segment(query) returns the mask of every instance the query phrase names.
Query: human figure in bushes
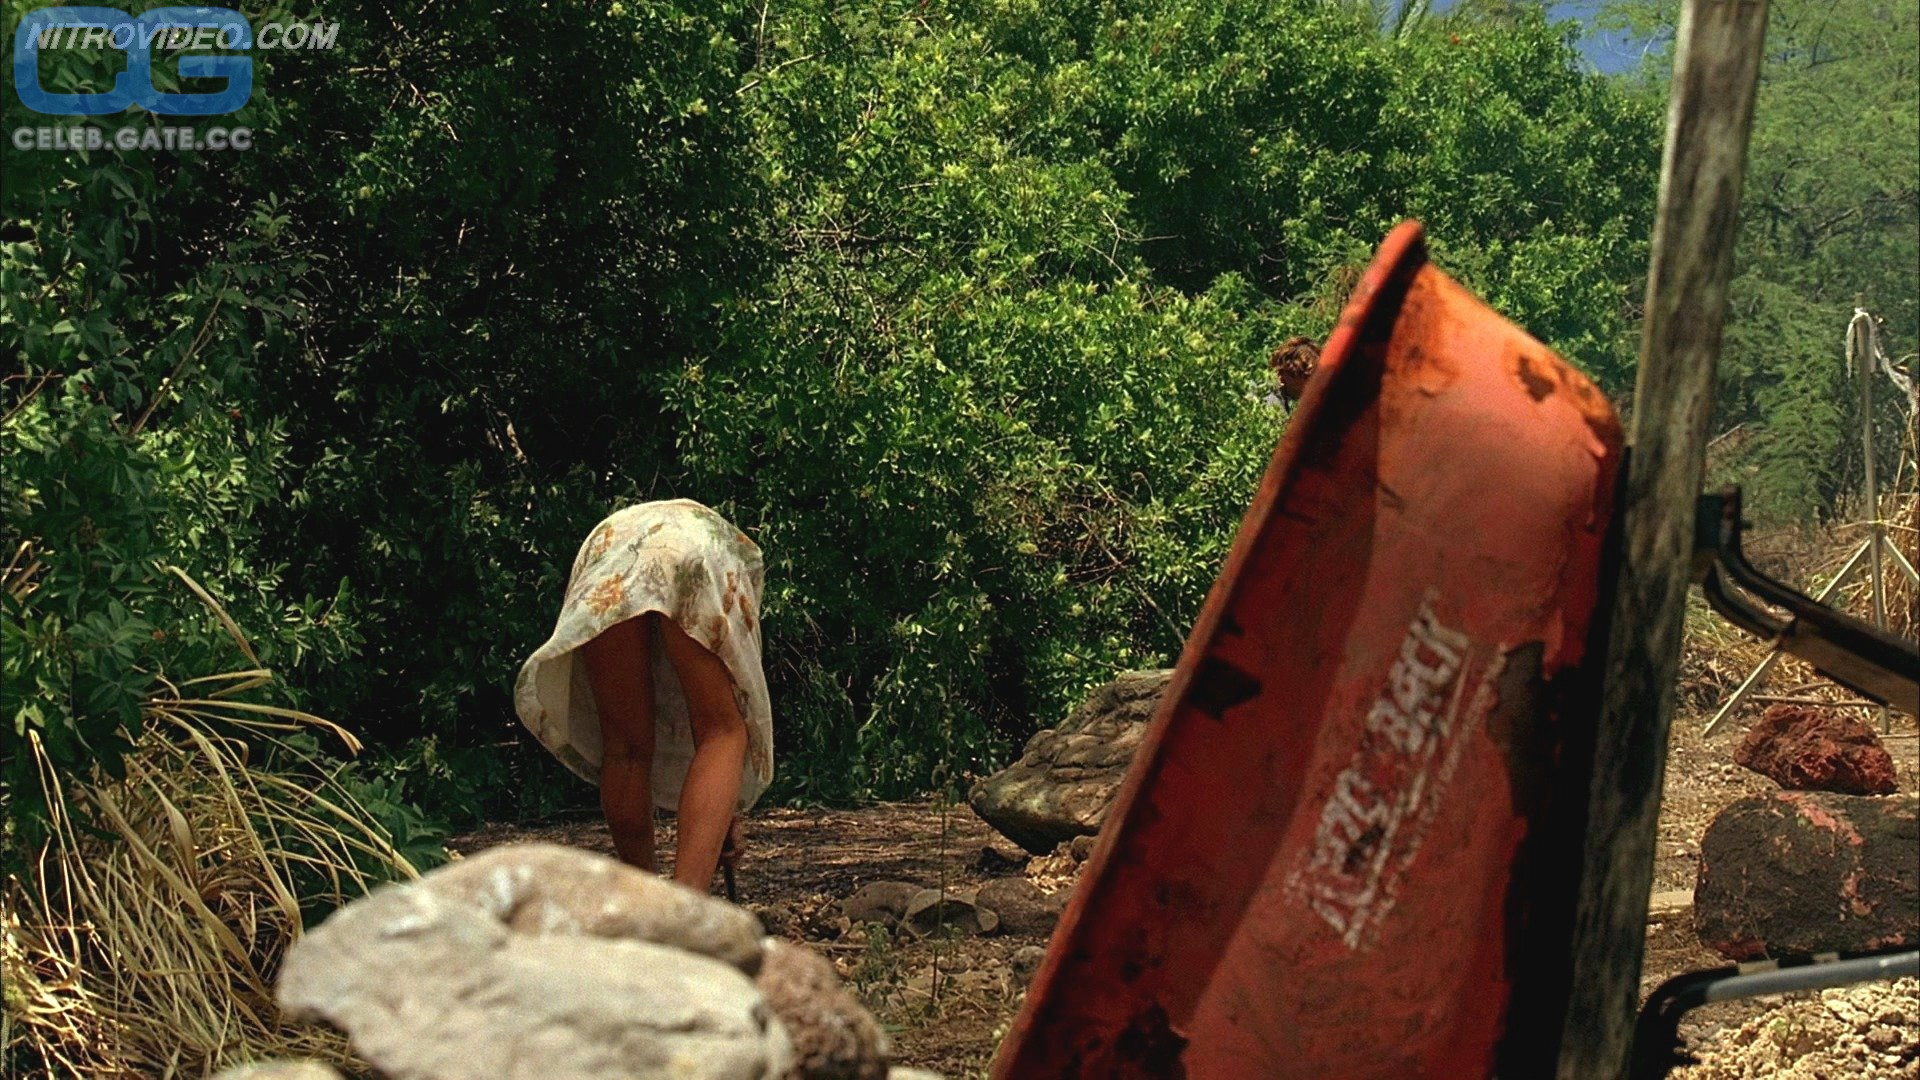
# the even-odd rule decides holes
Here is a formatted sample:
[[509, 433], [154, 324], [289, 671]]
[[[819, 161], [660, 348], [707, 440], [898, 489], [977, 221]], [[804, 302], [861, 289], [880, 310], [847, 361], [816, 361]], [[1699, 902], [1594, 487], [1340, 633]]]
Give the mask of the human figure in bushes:
[[1269, 400], [1277, 400], [1290, 413], [1303, 394], [1307, 381], [1319, 365], [1320, 347], [1310, 338], [1303, 336], [1293, 336], [1286, 341], [1269, 356], [1269, 366], [1273, 379], [1273, 392]]
[[646, 502], [617, 511], [591, 530], [576, 556], [554, 634], [524, 664], [515, 690], [517, 712], [534, 735], [570, 769], [600, 785], [601, 801], [619, 858], [642, 869], [656, 871], [654, 808], [676, 810], [678, 835], [674, 879], [706, 892], [723, 862], [730, 874], [741, 848], [738, 818], [763, 793], [773, 774], [771, 716], [761, 658], [760, 607], [764, 581], [759, 547], [718, 513], [691, 499]]

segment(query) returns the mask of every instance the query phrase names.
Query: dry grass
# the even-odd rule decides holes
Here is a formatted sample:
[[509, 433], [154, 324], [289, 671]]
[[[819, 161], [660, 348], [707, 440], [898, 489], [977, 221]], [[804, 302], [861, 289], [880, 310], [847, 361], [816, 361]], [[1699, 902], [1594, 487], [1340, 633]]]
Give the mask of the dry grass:
[[[1687, 623], [1687, 647], [1683, 654], [1677, 690], [1684, 708], [1711, 714], [1771, 652], [1769, 644], [1745, 634], [1711, 612], [1696, 592], [1691, 601]], [[1747, 542], [1748, 555], [1766, 572], [1809, 595], [1816, 595], [1829, 584], [1866, 539], [1868, 522], [1863, 518], [1817, 530], [1774, 530], [1752, 536]], [[1755, 711], [1780, 698], [1836, 703], [1858, 701], [1858, 695], [1832, 684], [1799, 660], [1781, 657], [1751, 700]], [[1920, 592], [1891, 559], [1882, 558], [1881, 568], [1888, 629], [1911, 640], [1920, 632]], [[1920, 500], [1910, 491], [1882, 495], [1880, 521], [1909, 562], [1920, 562], [1915, 540], [1920, 539]], [[1861, 619], [1871, 619], [1870, 576], [1864, 564], [1857, 567], [1830, 603]]]
[[[1920, 496], [1909, 493], [1883, 498], [1883, 517], [1889, 536], [1910, 564], [1920, 569]], [[1911, 640], [1920, 637], [1920, 587], [1902, 572], [1889, 566], [1886, 570], [1886, 596], [1889, 628]]]
[[[6, 995], [0, 1034], [6, 1064], [26, 1075], [108, 1077], [198, 1077], [231, 1063], [272, 1057], [308, 1057], [348, 1064], [344, 1041], [335, 1033], [285, 1022], [271, 998], [279, 960], [304, 926], [302, 906], [336, 907], [386, 878], [413, 876], [413, 869], [327, 770], [286, 740], [293, 732], [323, 730], [357, 750], [351, 735], [316, 717], [241, 699], [272, 677], [254, 661], [254, 668], [163, 686], [145, 708], [145, 730], [125, 760], [125, 778], [60, 776], [33, 735], [27, 739], [53, 813], [49, 837], [23, 876], [7, 878], [0, 894], [0, 956]], [[250, 660], [254, 656], [225, 613], [189, 581], [216, 612]], [[271, 747], [276, 766], [263, 768], [262, 757]]]

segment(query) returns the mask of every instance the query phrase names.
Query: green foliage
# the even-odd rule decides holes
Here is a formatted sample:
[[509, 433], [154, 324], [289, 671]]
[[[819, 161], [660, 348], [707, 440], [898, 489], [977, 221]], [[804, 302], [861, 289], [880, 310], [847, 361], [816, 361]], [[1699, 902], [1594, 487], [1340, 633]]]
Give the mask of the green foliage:
[[1627, 286], [1642, 272], [1656, 162], [1655, 116], [1646, 104], [1577, 69], [1568, 43], [1531, 7], [1497, 27], [1470, 20], [1408, 23], [1390, 37], [1376, 34], [1365, 8], [1317, 3], [1221, 0], [1157, 6], [1137, 13], [1096, 6], [1074, 56], [1055, 59], [1056, 99], [1072, 102], [1045, 131], [1099, 140], [1101, 157], [1127, 192], [1144, 236], [1142, 254], [1165, 280], [1196, 290], [1223, 272], [1237, 272], [1277, 299], [1292, 299], [1314, 290], [1330, 273], [1358, 268], [1391, 225], [1409, 215], [1425, 220], [1441, 261], [1510, 317], [1611, 382]]
[[[1846, 374], [1843, 334], [1856, 304], [1885, 319], [1884, 346], [1894, 357], [1911, 354], [1920, 338], [1920, 62], [1920, 7], [1898, 0], [1839, 0], [1838, 4], [1785, 0], [1770, 7], [1767, 62], [1758, 101], [1737, 262], [1737, 320], [1729, 329], [1720, 423], [1756, 421], [1764, 434], [1751, 446], [1751, 481], [1760, 509], [1778, 516], [1827, 516], [1859, 491], [1863, 474], [1857, 382]], [[1903, 414], [1890, 383], [1874, 387], [1882, 476], [1890, 476], [1902, 443]]]
[[[290, 348], [300, 322], [306, 264], [290, 245], [285, 210], [275, 195], [230, 190], [218, 159], [183, 155], [176, 159], [110, 148], [87, 154], [9, 152], [0, 245], [0, 337], [11, 365], [0, 423], [0, 507], [4, 507], [3, 679], [0, 683], [0, 799], [8, 806], [8, 830], [39, 817], [38, 786], [23, 740], [35, 733], [57, 766], [77, 770], [96, 760], [112, 773], [141, 720], [141, 707], [160, 672], [230, 671], [238, 657], [226, 635], [195, 598], [161, 569], [166, 562], [208, 582], [235, 619], [257, 630], [261, 663], [334, 662], [353, 652], [356, 632], [337, 616], [351, 600], [337, 580], [329, 601], [291, 600], [285, 565], [262, 555], [259, 511], [275, 499], [285, 431], [271, 414], [244, 411], [262, 363]], [[43, 78], [56, 89], [101, 76], [102, 49], [45, 53]], [[48, 123], [7, 94], [5, 128]], [[239, 122], [276, 124], [275, 102], [258, 97]], [[8, 4], [7, 37], [27, 4]]]
[[1533, 9], [1385, 20], [1368, 5], [1234, 0], [793, 4], [635, 2], [511, 7], [443, 0], [431, 5], [329, 5], [344, 27], [334, 52], [258, 54], [250, 154], [9, 154], [0, 338], [17, 364], [5, 407], [6, 539], [40, 564], [5, 612], [11, 730], [40, 727], [66, 767], [114, 757], [139, 692], [158, 670], [211, 670], [213, 644], [151, 587], [159, 559], [184, 564], [230, 603], [301, 700], [367, 734], [379, 751], [345, 775], [402, 839], [583, 796], [518, 730], [507, 697], [517, 663], [548, 631], [574, 547], [594, 521], [626, 500], [690, 495], [752, 531], [770, 557], [766, 629], [784, 798], [841, 799], [917, 792], [990, 762], [1115, 669], [1169, 662], [1211, 581], [1283, 420], [1259, 402], [1267, 350], [1292, 333], [1324, 334], [1374, 244], [1401, 216], [1425, 217], [1441, 263], [1617, 390], [1625, 380], [1621, 326], [1644, 256], [1659, 119], [1652, 102], [1581, 70], [1568, 41]]
[[[514, 781], [502, 757], [483, 748], [447, 746], [439, 736], [427, 735], [391, 748], [377, 749], [355, 761], [341, 779], [384, 824], [416, 866], [423, 865], [405, 845], [411, 843], [422, 846], [450, 833], [473, 829], [484, 824], [484, 810], [497, 800], [495, 794], [512, 786]], [[545, 808], [531, 802], [524, 807], [537, 811]]]
[[766, 286], [741, 298], [717, 354], [688, 363], [669, 386], [687, 484], [753, 529], [770, 555], [768, 625], [777, 707], [790, 725], [782, 792], [829, 797], [900, 792], [992, 758], [1117, 669], [1170, 662], [1204, 596], [1277, 434], [1278, 416], [1256, 405], [1265, 352], [1292, 332], [1325, 332], [1346, 283], [1390, 224], [1411, 213], [1429, 216], [1447, 263], [1603, 376], [1615, 371], [1626, 286], [1642, 263], [1654, 157], [1652, 110], [1575, 69], [1568, 46], [1536, 16], [1503, 33], [1378, 35], [1364, 11], [1226, 1], [1132, 9], [1106, 4], [976, 4], [937, 14], [907, 3], [855, 13], [801, 5], [771, 20], [746, 105], [773, 205], [769, 229], [784, 258]]
[[[602, 378], [636, 354], [679, 355], [752, 247], [741, 243], [743, 171], [723, 166], [730, 141], [702, 100], [727, 97], [737, 82], [735, 28], [661, 4], [631, 14], [428, 5], [398, 26], [373, 4], [327, 10], [346, 25], [337, 52], [260, 53], [252, 103], [228, 122], [257, 129], [252, 154], [8, 153], [0, 331], [11, 359], [3, 465], [8, 553], [28, 544], [7, 598], [4, 784], [23, 781], [19, 737], [37, 727], [62, 767], [117, 760], [157, 670], [217, 670], [217, 644], [155, 587], [158, 561], [174, 561], [211, 583], [244, 625], [267, 632], [260, 655], [314, 698], [396, 738], [426, 730], [494, 743], [505, 730], [503, 661], [535, 634], [556, 587], [549, 556], [576, 527], [580, 506], [632, 491], [576, 464], [657, 458], [670, 441], [640, 378]], [[62, 90], [102, 78], [103, 49], [43, 53], [43, 79]], [[621, 422], [586, 432], [574, 424], [582, 397], [602, 401]], [[506, 40], [541, 50], [545, 64], [495, 64]], [[7, 95], [7, 128], [48, 123]], [[453, 723], [460, 715], [489, 717], [484, 737]], [[578, 349], [537, 364], [562, 339]], [[95, 123], [152, 122], [137, 112]], [[8, 34], [28, 4], [9, 4]]]
[[[301, 217], [328, 278], [306, 348], [268, 367], [260, 407], [289, 417], [291, 468], [270, 549], [319, 583], [349, 577], [365, 600], [361, 619], [380, 629], [356, 663], [302, 672], [314, 694], [390, 741], [440, 735], [445, 753], [487, 746], [489, 776], [512, 764], [543, 782], [462, 793], [438, 784], [414, 788], [416, 797], [448, 797], [446, 816], [534, 811], [561, 774], [496, 751], [518, 733], [507, 695], [518, 660], [548, 632], [572, 552], [589, 525], [618, 502], [645, 496], [670, 466], [674, 427], [655, 386], [662, 373], [712, 349], [719, 304], [758, 273], [755, 179], [743, 158], [744, 131], [735, 111], [747, 10], [741, 5], [568, 5], [508, 10], [457, 2], [405, 12], [397, 33], [355, 32], [386, 23], [384, 4], [328, 10], [347, 24], [340, 54], [327, 57], [308, 126], [342, 133], [316, 146], [290, 130], [270, 184], [302, 193]], [[529, 63], [496, 63], [505, 42]]]
[[[1747, 485], [1752, 509], [1763, 518], [1802, 520], [1848, 512], [1864, 473], [1858, 386], [1845, 370], [1844, 333], [1856, 305], [1884, 319], [1883, 346], [1896, 361], [1912, 355], [1920, 338], [1920, 58], [1920, 8], [1901, 0], [1773, 0], [1748, 165], [1715, 421], [1722, 430], [1744, 427], [1745, 438], [1716, 464], [1723, 479]], [[1903, 441], [1904, 411], [1890, 382], [1874, 387], [1882, 475], [1891, 475]], [[1652, 36], [1669, 33], [1677, 7], [1665, 0], [1631, 0], [1615, 10], [1615, 20]], [[1657, 74], [1671, 66], [1667, 52], [1649, 57], [1647, 83], [1655, 95], [1665, 91]]]

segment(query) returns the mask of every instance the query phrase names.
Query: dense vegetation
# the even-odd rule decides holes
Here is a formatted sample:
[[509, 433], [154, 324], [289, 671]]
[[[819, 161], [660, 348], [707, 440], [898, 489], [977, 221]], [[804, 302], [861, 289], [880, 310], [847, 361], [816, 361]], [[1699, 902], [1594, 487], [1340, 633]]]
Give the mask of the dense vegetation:
[[[1920, 7], [1898, 0], [1773, 0], [1746, 181], [1716, 424], [1726, 438], [1715, 462], [1722, 479], [1748, 487], [1750, 503], [1775, 520], [1804, 520], [1863, 512], [1855, 505], [1864, 472], [1857, 382], [1848, 375], [1843, 348], [1846, 327], [1856, 304], [1883, 320], [1882, 340], [1893, 359], [1911, 368], [1920, 334]], [[1912, 409], [1890, 382], [1877, 379], [1875, 419], [1883, 476], [1890, 476], [1903, 451], [1912, 457]], [[1659, 42], [1669, 41], [1678, 6], [1669, 0], [1615, 0], [1611, 20]], [[1656, 48], [1641, 72], [1650, 93], [1663, 94], [1669, 58]]]
[[[1825, 517], [1843, 509], [1854, 515], [1863, 474], [1857, 382], [1849, 377], [1842, 347], [1847, 320], [1856, 304], [1884, 319], [1884, 346], [1911, 370], [1920, 333], [1920, 6], [1897, 0], [1841, 0], [1837, 4], [1788, 0], [1774, 6], [1748, 179], [1718, 422], [1725, 431], [1744, 424], [1755, 432], [1733, 461], [1763, 507], [1778, 516]], [[1882, 477], [1891, 477], [1903, 452], [1912, 460], [1912, 408], [1887, 381], [1877, 379], [1875, 419]]]
[[[377, 749], [349, 778], [393, 816], [421, 804], [446, 821], [539, 811], [583, 795], [520, 736], [506, 696], [518, 662], [548, 629], [574, 546], [594, 520], [628, 499], [690, 496], [735, 519], [769, 552], [768, 662], [781, 740], [777, 798], [899, 795], [998, 756], [1115, 669], [1166, 662], [1195, 612], [1284, 418], [1260, 404], [1266, 351], [1292, 333], [1323, 334], [1368, 252], [1398, 219], [1428, 222], [1440, 262], [1620, 394], [1631, 384], [1632, 320], [1649, 228], [1660, 137], [1659, 89], [1586, 71], [1564, 32], [1527, 7], [1480, 5], [1383, 29], [1369, 7], [1316, 0], [328, 4], [345, 27], [334, 52], [260, 54], [252, 101], [236, 120], [257, 130], [247, 154], [8, 153], [0, 237], [0, 334], [10, 365], [0, 404], [6, 551], [2, 785], [10, 816], [31, 815], [21, 738], [35, 732], [62, 767], [113, 767], [154, 680], [234, 668], [226, 636], [162, 568], [177, 564], [216, 593], [294, 700], [358, 730]], [[1805, 313], [1806, 357], [1839, 335], [1834, 296], [1869, 290], [1896, 342], [1912, 342], [1912, 127], [1846, 186], [1795, 186], [1794, 176], [1851, 158], [1850, 135], [1808, 160], [1764, 149], [1801, 120], [1766, 120], [1756, 158], [1792, 194], [1778, 226], [1744, 254], [1743, 303]], [[1795, 380], [1747, 343], [1767, 325], [1750, 311], [1736, 334], [1735, 415], [1774, 423]], [[1901, 235], [1869, 252], [1836, 234], [1801, 259], [1794, 221], [1816, 222], [1864, 199], [1859, 217]], [[113, 53], [49, 53], [41, 61], [49, 85], [97, 85]], [[1886, 110], [1912, 116], [1913, 57], [1892, 81], [1850, 74]], [[1833, 497], [1831, 482], [1776, 485], [1795, 513]], [[8, 95], [7, 129], [42, 121]]]

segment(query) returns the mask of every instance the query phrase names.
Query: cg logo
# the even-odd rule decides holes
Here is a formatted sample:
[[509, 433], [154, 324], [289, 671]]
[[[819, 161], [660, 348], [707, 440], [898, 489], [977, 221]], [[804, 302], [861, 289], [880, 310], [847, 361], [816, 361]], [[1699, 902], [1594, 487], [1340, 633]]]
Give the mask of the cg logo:
[[[22, 19], [14, 38], [14, 72], [17, 95], [28, 109], [45, 114], [94, 116], [116, 113], [135, 105], [155, 114], [182, 116], [216, 115], [234, 112], [246, 104], [251, 94], [254, 62], [246, 56], [180, 55], [177, 68], [181, 77], [226, 79], [224, 89], [209, 93], [165, 93], [154, 87], [152, 50], [156, 42], [177, 49], [189, 41], [202, 48], [215, 44], [225, 49], [247, 49], [253, 44], [253, 29], [241, 13], [227, 8], [164, 6], [136, 17], [114, 8], [77, 6], [46, 8], [30, 12]], [[64, 35], [70, 48], [76, 37], [92, 47], [109, 47], [126, 53], [127, 69], [117, 74], [112, 90], [99, 93], [52, 93], [40, 84], [39, 57], [42, 47], [58, 43]]]

